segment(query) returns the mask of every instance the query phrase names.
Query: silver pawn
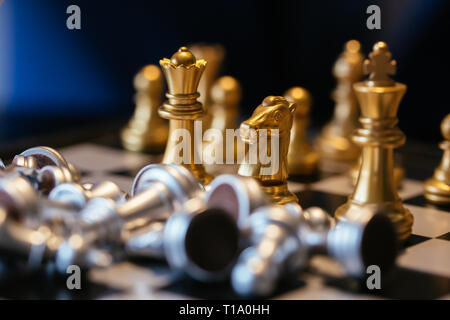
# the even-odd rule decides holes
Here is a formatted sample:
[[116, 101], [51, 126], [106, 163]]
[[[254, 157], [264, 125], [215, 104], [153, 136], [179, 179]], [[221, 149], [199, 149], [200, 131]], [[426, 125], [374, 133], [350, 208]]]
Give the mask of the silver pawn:
[[397, 240], [394, 228], [385, 214], [368, 209], [350, 212], [346, 219], [341, 221], [335, 226], [327, 213], [319, 208], [311, 208], [302, 212], [299, 216], [293, 215], [293, 210], [278, 206], [260, 208], [250, 216], [250, 223], [252, 231], [251, 238], [253, 245], [243, 251], [232, 273], [232, 284], [235, 291], [239, 294], [245, 296], [266, 296], [272, 293], [281, 277], [292, 275], [307, 266], [310, 256], [317, 254], [327, 254], [337, 260], [351, 277], [362, 277], [365, 273], [366, 267], [373, 264], [377, 265], [384, 271], [388, 271], [395, 262]]

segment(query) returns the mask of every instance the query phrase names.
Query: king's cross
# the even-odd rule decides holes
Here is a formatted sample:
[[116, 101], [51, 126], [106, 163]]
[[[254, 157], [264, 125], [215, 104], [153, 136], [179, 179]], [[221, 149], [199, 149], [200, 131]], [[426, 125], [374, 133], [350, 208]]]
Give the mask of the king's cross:
[[374, 46], [372, 51], [369, 55], [370, 59], [366, 59], [364, 62], [363, 67], [364, 74], [370, 74], [369, 81], [376, 85], [391, 85], [395, 82], [388, 76], [395, 75], [396, 71], [396, 60], [391, 60], [392, 56], [386, 43], [382, 42], [377, 42]]

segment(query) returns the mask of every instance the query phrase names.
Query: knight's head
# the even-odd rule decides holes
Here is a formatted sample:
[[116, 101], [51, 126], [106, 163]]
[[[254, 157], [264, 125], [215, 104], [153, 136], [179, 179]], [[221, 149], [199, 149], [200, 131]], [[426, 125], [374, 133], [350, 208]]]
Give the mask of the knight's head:
[[[289, 133], [292, 126], [293, 118], [293, 114], [297, 105], [288, 101], [283, 97], [279, 96], [268, 96], [263, 101], [254, 111], [251, 117], [242, 123], [241, 122], [240, 131], [241, 138], [245, 141], [250, 142], [254, 139], [251, 136], [251, 132], [256, 132], [260, 129], [278, 129], [281, 136], [284, 133]], [[270, 130], [268, 130], [268, 134], [271, 135]]]

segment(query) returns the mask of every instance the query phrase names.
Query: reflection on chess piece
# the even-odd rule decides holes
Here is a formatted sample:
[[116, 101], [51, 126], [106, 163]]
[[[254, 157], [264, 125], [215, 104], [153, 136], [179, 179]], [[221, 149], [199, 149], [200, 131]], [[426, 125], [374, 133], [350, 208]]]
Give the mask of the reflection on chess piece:
[[443, 156], [440, 165], [435, 169], [433, 177], [427, 180], [424, 185], [425, 189], [425, 193], [424, 195], [427, 200], [433, 203], [450, 205], [450, 113], [444, 119], [441, 124], [441, 131], [445, 141], [441, 142], [440, 147], [443, 151]]
[[333, 68], [333, 74], [336, 78], [337, 82], [337, 86], [332, 95], [335, 105], [333, 117], [329, 123], [324, 127], [315, 144], [320, 155], [320, 166], [322, 170], [334, 172], [345, 172], [357, 160], [361, 150], [351, 141], [351, 135], [353, 131], [357, 126], [358, 109], [355, 95], [353, 91], [353, 84], [360, 80], [362, 75], [362, 66], [363, 56], [360, 51], [360, 43], [356, 40], [350, 40], [345, 45], [344, 52], [340, 55]]
[[198, 101], [202, 103], [206, 112], [202, 126], [204, 131], [210, 128], [212, 119], [212, 115], [210, 112], [210, 107], [212, 102], [211, 97], [211, 88], [216, 79], [222, 65], [225, 54], [225, 50], [222, 45], [216, 44], [211, 45], [205, 44], [194, 44], [189, 46], [189, 50], [194, 54], [197, 59], [202, 59], [208, 61], [208, 67], [206, 68], [198, 86], [198, 91], [200, 94]]
[[[193, 54], [185, 47], [181, 47], [170, 59], [165, 58], [159, 61], [165, 75], [168, 86], [167, 100], [158, 110], [160, 116], [170, 120], [169, 127], [169, 137], [164, 156], [163, 163], [168, 164], [174, 163], [183, 165], [190, 169], [199, 181], [204, 185], [209, 184], [213, 177], [205, 172], [199, 152], [201, 152], [200, 144], [196, 143], [194, 133], [194, 122], [204, 116], [205, 112], [201, 103], [197, 101], [199, 94], [197, 91], [199, 81], [207, 63], [204, 59], [197, 60]], [[200, 131], [197, 135], [201, 134], [201, 130], [195, 130]]]
[[396, 74], [396, 61], [391, 59], [391, 54], [385, 42], [377, 42], [374, 46], [369, 60], [365, 60], [363, 67], [365, 74], [370, 74], [369, 78], [365, 81], [354, 84], [354, 89], [361, 109], [360, 128], [355, 131], [352, 137], [353, 142], [362, 147], [362, 161], [359, 176], [354, 190], [347, 202], [336, 210], [335, 217], [340, 220], [345, 220], [347, 213], [355, 207], [371, 207], [375, 210], [380, 210], [386, 212], [396, 228], [399, 239], [403, 241], [410, 237], [413, 220], [413, 216], [403, 205], [398, 195], [394, 181], [394, 148], [405, 143], [405, 136], [396, 125], [398, 121], [397, 117], [398, 107], [407, 87], [403, 84], [395, 82], [388, 76]]
[[[239, 105], [241, 98], [241, 87], [238, 81], [234, 78], [230, 76], [223, 76], [215, 82], [211, 90], [211, 97], [212, 105], [211, 103], [210, 113], [212, 116], [211, 128], [220, 130], [222, 134], [223, 158], [223, 163], [226, 163], [226, 153], [227, 149], [226, 133], [226, 129], [236, 129], [239, 111]], [[237, 146], [237, 136], [234, 142], [234, 154], [236, 154]], [[233, 154], [233, 159], [237, 159], [236, 158]], [[232, 162], [236, 164], [236, 161]]]
[[[395, 160], [394, 161], [394, 183], [397, 189], [400, 189], [402, 186], [403, 180], [405, 176], [405, 172], [404, 168]], [[359, 157], [358, 161], [354, 164], [348, 172], [349, 179], [352, 186], [355, 186], [357, 181], [360, 170], [361, 162], [361, 157]]]
[[288, 164], [287, 157], [290, 139], [290, 133], [293, 121], [293, 116], [296, 107], [295, 103], [288, 102], [285, 98], [277, 96], [268, 96], [263, 100], [262, 104], [257, 107], [250, 118], [242, 123], [240, 127], [240, 135], [242, 140], [250, 146], [242, 164], [240, 165], [238, 174], [242, 176], [250, 176], [255, 178], [259, 181], [269, 198], [273, 203], [280, 204], [291, 202], [298, 202], [298, 197], [288, 190], [287, 182], [288, 174]]
[[158, 109], [162, 102], [163, 82], [161, 70], [157, 65], [147, 65], [134, 77], [134, 86], [137, 92], [135, 96], [136, 109], [133, 116], [126, 127], [121, 131], [121, 138], [123, 146], [127, 149], [133, 151], [157, 153], [162, 153], [166, 145], [168, 134], [168, 124], [166, 120], [158, 116]]
[[316, 173], [319, 158], [317, 153], [312, 148], [307, 139], [307, 128], [309, 121], [309, 115], [311, 104], [311, 100], [309, 92], [305, 89], [301, 87], [291, 87], [284, 95], [287, 100], [296, 104], [296, 110], [295, 110], [288, 154], [288, 160], [289, 174], [302, 175], [310, 175]]

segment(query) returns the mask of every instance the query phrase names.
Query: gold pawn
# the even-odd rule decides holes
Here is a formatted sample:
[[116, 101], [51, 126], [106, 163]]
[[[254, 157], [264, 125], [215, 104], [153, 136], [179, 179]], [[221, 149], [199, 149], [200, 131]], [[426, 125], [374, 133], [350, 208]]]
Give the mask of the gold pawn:
[[123, 146], [128, 150], [139, 152], [162, 153], [167, 142], [168, 132], [168, 123], [158, 115], [158, 109], [162, 101], [163, 84], [162, 73], [159, 67], [155, 65], [147, 65], [138, 72], [134, 79], [134, 86], [136, 91], [135, 100], [136, 108], [134, 114], [125, 128], [121, 132], [121, 138]]
[[[227, 129], [236, 129], [238, 124], [239, 106], [241, 98], [241, 87], [239, 82], [234, 77], [228, 76], [223, 76], [218, 79], [211, 88], [211, 97], [212, 105], [211, 103], [210, 113], [212, 116], [211, 128], [220, 130], [222, 134], [223, 150], [223, 163], [226, 163], [226, 153], [227, 149], [226, 132]], [[237, 159], [236, 153], [237, 151], [237, 139], [234, 139], [234, 155], [233, 157], [235, 163]]]
[[[241, 123], [239, 132], [241, 138], [249, 147], [243, 163], [240, 165], [238, 175], [252, 177], [258, 180], [271, 201], [276, 204], [283, 204], [291, 202], [298, 202], [297, 196], [288, 190], [287, 182], [288, 174], [288, 164], [287, 157], [290, 140], [290, 133], [293, 121], [293, 116], [296, 107], [295, 103], [287, 101], [284, 97], [274, 96], [268, 96], [263, 100], [262, 104], [257, 107], [250, 118]], [[261, 139], [267, 139], [267, 150], [263, 154], [261, 148]], [[264, 156], [271, 155], [269, 160], [259, 158], [260, 155]], [[263, 130], [267, 130], [265, 138], [263, 135]], [[272, 150], [272, 146], [278, 147], [278, 150]]]
[[348, 170], [353, 163], [357, 160], [360, 153], [360, 148], [351, 141], [351, 137], [353, 130], [357, 127], [358, 109], [357, 101], [353, 89], [353, 84], [360, 80], [362, 76], [362, 68], [363, 56], [360, 50], [362, 45], [356, 40], [350, 40], [344, 45], [344, 50], [337, 60], [333, 68], [333, 74], [337, 81], [337, 85], [332, 94], [335, 105], [333, 116], [329, 123], [325, 125], [318, 138], [315, 144], [317, 150], [320, 156], [320, 166], [322, 170], [330, 172], [344, 172]]
[[398, 122], [397, 115], [399, 105], [407, 87], [401, 83], [394, 82], [389, 76], [396, 73], [396, 63], [393, 59], [385, 42], [377, 42], [374, 46], [369, 59], [363, 62], [364, 74], [369, 74], [369, 78], [365, 81], [354, 84], [354, 89], [361, 109], [360, 126], [352, 135], [352, 141], [362, 147], [360, 172], [353, 193], [349, 196], [348, 201], [337, 209], [334, 217], [339, 220], [348, 220], [347, 213], [355, 209], [367, 208], [377, 211], [385, 212], [395, 226], [399, 239], [403, 241], [410, 237], [413, 221], [413, 217], [410, 211], [404, 207], [397, 191], [394, 180], [394, 148], [404, 144], [406, 140], [405, 136], [396, 126]]
[[159, 61], [165, 75], [168, 87], [168, 91], [166, 94], [167, 100], [158, 110], [160, 116], [169, 120], [169, 137], [163, 159], [163, 163], [168, 164], [182, 164], [192, 171], [202, 185], [206, 185], [210, 183], [213, 178], [211, 175], [207, 174], [203, 165], [201, 155], [202, 150], [201, 145], [202, 140], [201, 119], [206, 113], [201, 103], [197, 101], [199, 94], [197, 91], [198, 85], [207, 63], [204, 59], [197, 60], [187, 47], [182, 47], [169, 59], [165, 58]]
[[288, 155], [288, 160], [289, 174], [300, 175], [311, 175], [316, 172], [319, 158], [317, 153], [313, 149], [307, 139], [307, 129], [309, 122], [309, 116], [311, 105], [311, 98], [309, 92], [305, 89], [301, 87], [293, 87], [285, 92], [284, 96], [287, 100], [296, 104], [296, 109], [294, 114], [293, 125], [291, 130], [291, 134]]
[[424, 185], [425, 191], [424, 196], [429, 202], [446, 205], [450, 204], [450, 114], [448, 114], [443, 120], [441, 124], [441, 131], [443, 138], [444, 136], [445, 141], [441, 142], [439, 146], [443, 151], [442, 159], [440, 165], [435, 169], [433, 177], [427, 180]]

